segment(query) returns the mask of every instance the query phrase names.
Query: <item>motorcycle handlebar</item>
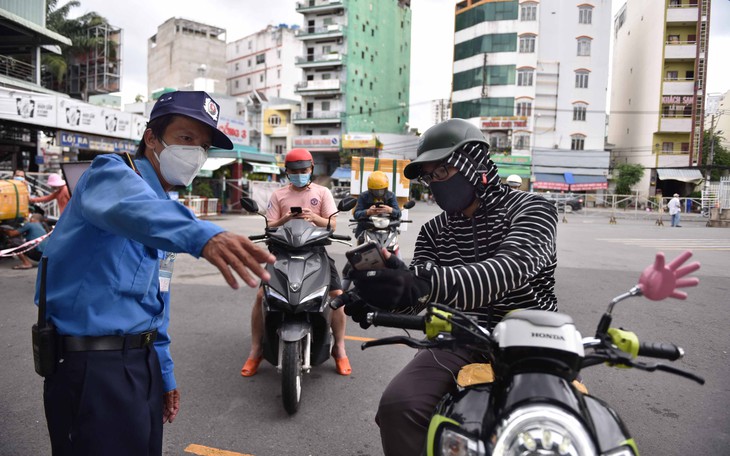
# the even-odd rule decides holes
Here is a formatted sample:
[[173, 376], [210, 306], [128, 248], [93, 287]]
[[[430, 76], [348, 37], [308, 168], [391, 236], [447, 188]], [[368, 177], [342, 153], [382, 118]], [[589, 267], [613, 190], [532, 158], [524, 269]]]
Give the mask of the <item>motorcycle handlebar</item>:
[[332, 233], [330, 236], [331, 239], [339, 240], [348, 241], [352, 240], [351, 236], [343, 235], [339, 235]]
[[374, 326], [381, 326], [425, 331], [425, 317], [421, 316], [416, 316], [383, 312], [372, 312], [367, 315], [367, 321]]
[[251, 235], [253, 236], [249, 236], [249, 238], [251, 241], [260, 240], [266, 239], [268, 237], [265, 235]]
[[640, 345], [638, 355], [643, 356], [668, 360], [673, 361], [683, 358], [684, 352], [682, 348], [670, 343], [653, 342], [642, 342]]

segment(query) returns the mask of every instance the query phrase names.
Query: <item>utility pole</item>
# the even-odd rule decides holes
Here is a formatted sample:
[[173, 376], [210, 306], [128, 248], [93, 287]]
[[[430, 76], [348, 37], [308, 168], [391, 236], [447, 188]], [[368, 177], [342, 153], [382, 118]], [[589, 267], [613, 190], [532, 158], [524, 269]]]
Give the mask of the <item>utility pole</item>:
[[714, 133], [715, 123], [716, 114], [712, 114], [711, 118], [710, 139], [710, 148], [708, 156], [706, 162], [705, 183], [704, 187], [706, 192], [710, 190], [710, 185], [711, 173], [714, 156], [714, 145], [715, 137]]

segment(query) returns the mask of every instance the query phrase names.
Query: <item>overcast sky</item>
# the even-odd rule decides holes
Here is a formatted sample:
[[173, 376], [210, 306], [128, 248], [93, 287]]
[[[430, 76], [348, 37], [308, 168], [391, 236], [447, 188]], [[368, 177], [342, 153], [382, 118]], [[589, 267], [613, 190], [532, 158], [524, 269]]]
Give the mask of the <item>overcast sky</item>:
[[[120, 1], [98, 0], [80, 0], [82, 6], [71, 11], [73, 17], [92, 10], [107, 18], [111, 24], [123, 29], [123, 103], [131, 102], [138, 93], [146, 96], [147, 39], [156, 33], [157, 27], [171, 17], [180, 17], [227, 29], [227, 41], [233, 41], [256, 32], [271, 24], [301, 24], [303, 16], [295, 11], [296, 0], [209, 0], [201, 1], [179, 0], [130, 0]], [[455, 0], [412, 0], [412, 37], [410, 110], [410, 124], [422, 131], [431, 124], [431, 100], [450, 97], [453, 43], [453, 15]], [[714, 0], [711, 15], [711, 33], [707, 93], [730, 91], [730, 61], [727, 57], [727, 51], [730, 47], [730, 0]], [[617, 10], [624, 0], [613, 0], [613, 11]]]

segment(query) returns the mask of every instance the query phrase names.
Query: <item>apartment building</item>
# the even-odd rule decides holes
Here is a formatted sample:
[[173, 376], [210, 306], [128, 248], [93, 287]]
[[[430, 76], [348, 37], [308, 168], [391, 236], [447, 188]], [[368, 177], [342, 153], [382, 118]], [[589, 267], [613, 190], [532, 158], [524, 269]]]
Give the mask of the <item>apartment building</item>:
[[[467, 119], [478, 125], [490, 142], [493, 156], [529, 157], [532, 165], [531, 173], [525, 160], [520, 159], [519, 174], [532, 180], [532, 188], [580, 191], [607, 189], [608, 153], [604, 151], [611, 9], [611, 0], [577, 1], [555, 0], [529, 1], [505, 0], [465, 0], [455, 5], [455, 41], [453, 71], [452, 117]], [[515, 170], [505, 166], [503, 174]]]
[[302, 99], [300, 112], [294, 112], [293, 120], [301, 132], [294, 140], [295, 144], [309, 144], [315, 159], [315, 166], [332, 173], [339, 165], [341, 148], [356, 154], [377, 154], [379, 143], [377, 137], [378, 133], [405, 133], [407, 129], [409, 105], [411, 15], [410, 0], [374, 0], [367, 2], [336, 0], [309, 0], [297, 3], [296, 10], [303, 15], [303, 25], [297, 35], [303, 46], [303, 52], [296, 62], [303, 72], [302, 80], [296, 84], [296, 92]]
[[687, 196], [702, 179], [702, 172], [696, 167], [700, 160], [703, 129], [710, 4], [710, 0], [627, 0], [614, 19], [615, 42], [613, 56], [611, 107], [608, 141], [614, 145], [612, 159], [613, 163], [638, 163], [646, 169], [643, 180], [635, 187], [643, 193], [651, 196], [660, 191], [666, 196], [675, 193]]

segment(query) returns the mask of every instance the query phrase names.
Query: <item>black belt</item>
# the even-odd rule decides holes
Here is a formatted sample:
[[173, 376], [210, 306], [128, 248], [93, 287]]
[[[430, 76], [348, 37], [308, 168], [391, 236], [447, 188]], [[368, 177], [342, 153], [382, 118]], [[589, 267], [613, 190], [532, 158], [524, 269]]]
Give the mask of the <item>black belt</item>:
[[157, 330], [153, 330], [145, 333], [129, 335], [109, 336], [80, 337], [72, 336], [61, 336], [62, 344], [62, 350], [66, 352], [93, 351], [106, 351], [121, 350], [125, 348], [130, 349], [142, 348], [153, 344], [157, 336]]

